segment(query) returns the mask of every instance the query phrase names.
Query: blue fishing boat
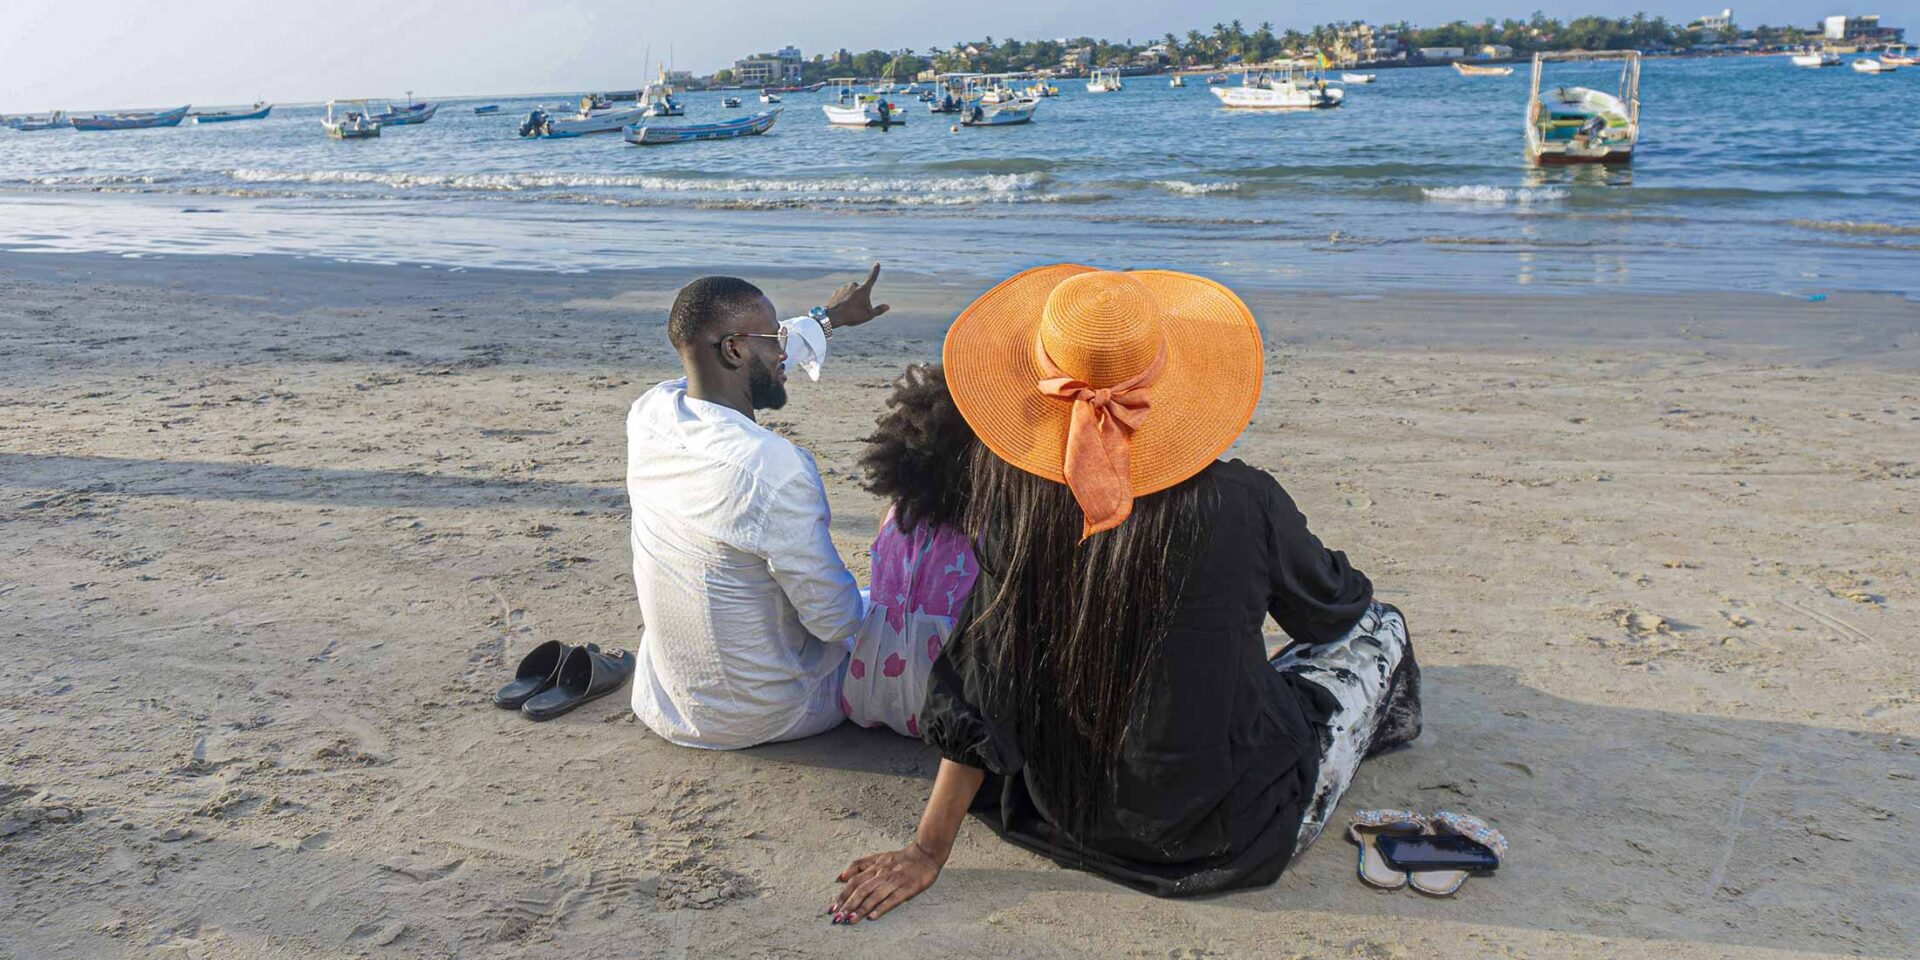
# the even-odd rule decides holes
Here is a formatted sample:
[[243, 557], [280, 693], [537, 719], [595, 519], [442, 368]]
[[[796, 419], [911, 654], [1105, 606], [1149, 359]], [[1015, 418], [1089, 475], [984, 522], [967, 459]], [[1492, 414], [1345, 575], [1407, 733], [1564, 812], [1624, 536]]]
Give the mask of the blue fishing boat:
[[774, 123], [782, 111], [776, 110], [736, 119], [711, 123], [668, 125], [630, 125], [623, 130], [627, 142], [639, 145], [655, 145], [691, 141], [728, 139], [764, 134]]
[[97, 115], [90, 117], [74, 117], [71, 122], [74, 128], [80, 130], [123, 130], [178, 126], [186, 116], [190, 107], [182, 106], [173, 110], [149, 113], [129, 113], [113, 115]]
[[501, 109], [498, 104], [489, 104], [475, 107], [472, 112], [476, 115], [490, 115], [498, 113]]
[[267, 117], [274, 105], [257, 101], [249, 111], [190, 112], [189, 117], [197, 124], [215, 123], [263, 119]]
[[372, 119], [384, 126], [392, 126], [424, 124], [434, 116], [438, 108], [438, 104], [428, 103], [426, 104], [409, 104], [401, 106], [389, 106], [384, 112], [374, 115]]

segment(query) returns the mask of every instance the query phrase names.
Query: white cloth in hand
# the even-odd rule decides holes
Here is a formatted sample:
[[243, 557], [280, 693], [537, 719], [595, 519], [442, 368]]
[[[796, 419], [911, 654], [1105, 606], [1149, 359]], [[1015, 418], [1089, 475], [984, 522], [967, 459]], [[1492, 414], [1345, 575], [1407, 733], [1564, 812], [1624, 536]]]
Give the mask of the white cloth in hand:
[[827, 340], [820, 323], [810, 316], [801, 316], [782, 321], [781, 326], [788, 331], [786, 369], [790, 373], [796, 368], [806, 373], [810, 379], [817, 382], [820, 377], [821, 367], [827, 355]]

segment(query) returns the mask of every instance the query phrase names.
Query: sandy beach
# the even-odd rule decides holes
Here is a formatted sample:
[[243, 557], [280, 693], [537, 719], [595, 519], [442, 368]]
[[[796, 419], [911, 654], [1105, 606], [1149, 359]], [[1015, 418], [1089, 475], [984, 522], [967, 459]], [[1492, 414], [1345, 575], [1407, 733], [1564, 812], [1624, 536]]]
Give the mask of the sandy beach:
[[[1332, 830], [1272, 887], [1194, 901], [1159, 901], [1025, 853], [970, 822], [935, 888], [878, 923], [832, 927], [823, 912], [844, 864], [909, 838], [938, 760], [927, 746], [880, 731], [844, 728], [814, 740], [722, 755], [676, 748], [649, 734], [618, 695], [539, 726], [488, 702], [524, 651], [545, 639], [634, 647], [640, 633], [627, 544], [623, 417], [635, 396], [678, 370], [664, 336], [665, 305], [692, 272], [513, 273], [256, 258], [0, 254], [0, 958], [281, 957], [1141, 957], [1146, 958], [1911, 957], [1920, 952], [1920, 579], [1920, 304], [1891, 295], [1837, 294], [1819, 303], [1767, 293], [1519, 296], [1244, 293], [1264, 325], [1269, 372], [1259, 412], [1233, 454], [1278, 475], [1328, 544], [1343, 549], [1408, 616], [1426, 678], [1426, 735], [1364, 767], [1342, 808], [1452, 809], [1489, 818], [1513, 842], [1509, 863], [1450, 901], [1369, 890], [1353, 877], [1353, 847]], [[857, 486], [855, 460], [893, 374], [937, 355], [946, 321], [997, 278], [887, 271], [880, 284], [892, 314], [837, 341], [827, 377], [762, 419], [818, 456], [842, 553], [861, 580], [881, 505]], [[791, 314], [819, 301], [843, 276], [733, 264]]]

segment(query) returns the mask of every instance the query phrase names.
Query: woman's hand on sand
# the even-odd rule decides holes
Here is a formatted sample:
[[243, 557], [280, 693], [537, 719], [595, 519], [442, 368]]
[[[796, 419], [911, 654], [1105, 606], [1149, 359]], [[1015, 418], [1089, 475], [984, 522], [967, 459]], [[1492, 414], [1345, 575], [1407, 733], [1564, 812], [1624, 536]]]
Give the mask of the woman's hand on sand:
[[877, 920], [895, 907], [929, 888], [937, 880], [943, 864], [914, 842], [899, 850], [871, 855], [856, 860], [836, 878], [845, 884], [841, 892], [832, 902], [829, 911], [837, 923], [857, 923], [863, 920]]
[[865, 283], [849, 282], [836, 289], [825, 306], [832, 324], [835, 329], [858, 326], [888, 312], [890, 305], [886, 304], [873, 305], [871, 301], [871, 294], [880, 271], [880, 265], [875, 262]]

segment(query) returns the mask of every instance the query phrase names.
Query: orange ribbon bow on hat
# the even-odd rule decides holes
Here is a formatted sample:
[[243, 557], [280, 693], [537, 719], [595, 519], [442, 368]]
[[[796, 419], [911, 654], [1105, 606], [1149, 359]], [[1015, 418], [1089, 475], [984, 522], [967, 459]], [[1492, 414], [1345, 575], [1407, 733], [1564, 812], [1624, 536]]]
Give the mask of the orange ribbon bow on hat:
[[1116, 527], [1130, 516], [1134, 499], [1129, 462], [1131, 436], [1149, 414], [1151, 389], [1166, 366], [1167, 353], [1164, 340], [1154, 360], [1136, 376], [1110, 387], [1095, 388], [1066, 374], [1053, 361], [1043, 344], [1036, 340], [1035, 357], [1041, 372], [1047, 376], [1036, 383], [1040, 393], [1073, 403], [1067, 435], [1063, 474], [1084, 515], [1082, 541], [1096, 533]]

